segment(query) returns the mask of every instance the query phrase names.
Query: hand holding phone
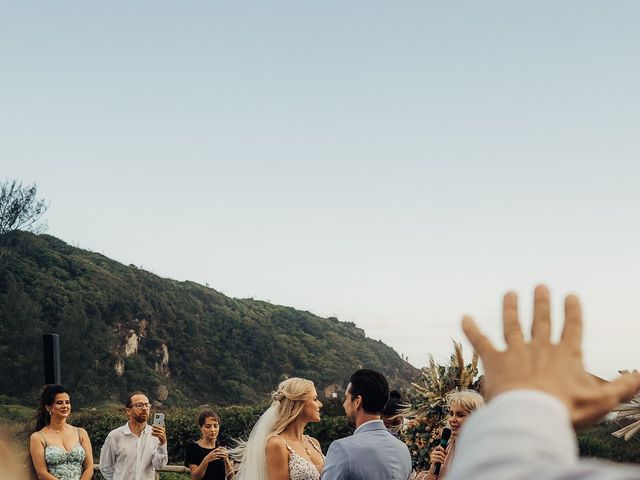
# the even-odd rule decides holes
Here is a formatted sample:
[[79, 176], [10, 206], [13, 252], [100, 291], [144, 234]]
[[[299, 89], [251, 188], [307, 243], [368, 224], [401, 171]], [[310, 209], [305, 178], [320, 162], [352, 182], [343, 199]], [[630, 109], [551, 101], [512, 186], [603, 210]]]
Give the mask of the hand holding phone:
[[229, 461], [229, 457], [228, 450], [224, 447], [216, 447], [216, 448], [210, 451], [206, 458], [207, 458], [208, 461], [213, 461], [218, 460]]
[[156, 437], [159, 439], [160, 445], [166, 444], [166, 437], [164, 417], [164, 413], [155, 413], [152, 425], [152, 431], [151, 435]]

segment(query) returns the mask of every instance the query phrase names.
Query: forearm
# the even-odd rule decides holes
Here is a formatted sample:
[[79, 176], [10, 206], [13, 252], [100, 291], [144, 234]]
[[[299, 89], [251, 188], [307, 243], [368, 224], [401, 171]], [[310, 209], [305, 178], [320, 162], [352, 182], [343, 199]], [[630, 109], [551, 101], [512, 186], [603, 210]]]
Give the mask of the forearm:
[[80, 478], [80, 480], [90, 480], [92, 479], [94, 475], [94, 471], [93, 464], [89, 467], [85, 467]]
[[437, 480], [438, 476], [435, 475], [433, 471], [434, 467], [433, 463], [432, 463], [429, 470], [426, 470], [418, 471], [416, 475], [414, 480]]
[[196, 467], [195, 468], [190, 466], [191, 474], [191, 479], [195, 480], [199, 480], [203, 478], [206, 472], [207, 467], [209, 463], [209, 462], [206, 458], [204, 459], [203, 459], [201, 463]]
[[43, 470], [39, 469], [41, 470], [36, 471], [36, 473], [38, 480], [60, 480], [55, 476], [48, 472], [48, 470]]
[[229, 480], [233, 478], [233, 475], [234, 471], [232, 462], [228, 459], [224, 459], [225, 473], [225, 478]]

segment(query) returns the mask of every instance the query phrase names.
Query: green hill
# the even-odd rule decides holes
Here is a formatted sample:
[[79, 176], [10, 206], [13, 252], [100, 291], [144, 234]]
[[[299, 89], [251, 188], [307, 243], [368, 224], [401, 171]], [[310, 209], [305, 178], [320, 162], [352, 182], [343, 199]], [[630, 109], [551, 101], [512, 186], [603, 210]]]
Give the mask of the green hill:
[[169, 405], [254, 402], [263, 399], [282, 378], [300, 376], [314, 380], [320, 393], [327, 387], [342, 388], [352, 370], [362, 367], [377, 369], [385, 373], [393, 386], [405, 386], [418, 372], [385, 343], [370, 339], [354, 324], [252, 299], [235, 299], [195, 283], [162, 278], [133, 266], [126, 266], [99, 254], [73, 247], [52, 236], [14, 232], [4, 235], [5, 248], [0, 252], [0, 362], [1, 394], [23, 401], [33, 399], [43, 380], [42, 333], [59, 333], [61, 346], [62, 381], [72, 389], [75, 402], [82, 404], [118, 400], [129, 390], [144, 389], [155, 399]]

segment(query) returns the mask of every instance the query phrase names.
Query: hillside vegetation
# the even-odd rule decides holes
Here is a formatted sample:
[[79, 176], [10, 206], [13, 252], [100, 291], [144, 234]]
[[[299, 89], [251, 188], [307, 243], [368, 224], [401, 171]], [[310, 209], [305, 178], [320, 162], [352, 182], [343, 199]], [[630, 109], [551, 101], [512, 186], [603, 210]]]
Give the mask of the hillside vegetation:
[[261, 401], [280, 380], [289, 376], [301, 376], [314, 380], [321, 391], [327, 387], [341, 389], [352, 370], [362, 367], [377, 369], [385, 373], [393, 386], [404, 386], [417, 375], [417, 371], [384, 343], [370, 339], [352, 323], [319, 317], [308, 312], [251, 299], [235, 299], [195, 283], [165, 279], [131, 265], [127, 267], [100, 254], [72, 247], [56, 237], [16, 231], [3, 236], [4, 248], [0, 257], [0, 375], [3, 380], [1, 394], [22, 402], [33, 399], [43, 380], [42, 334], [59, 333], [61, 346], [62, 381], [72, 389], [74, 400], [82, 405], [121, 400], [128, 390], [143, 389], [166, 405], [225, 404]]

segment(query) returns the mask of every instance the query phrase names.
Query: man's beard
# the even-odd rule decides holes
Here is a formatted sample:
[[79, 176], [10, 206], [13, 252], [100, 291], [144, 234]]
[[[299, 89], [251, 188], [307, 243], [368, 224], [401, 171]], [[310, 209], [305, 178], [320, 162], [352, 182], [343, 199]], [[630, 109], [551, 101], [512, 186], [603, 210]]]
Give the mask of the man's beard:
[[134, 420], [138, 423], [146, 423], [146, 422], [148, 418], [148, 414], [144, 413], [139, 413], [141, 414], [134, 415]]
[[347, 421], [348, 425], [352, 428], [356, 428], [356, 425], [355, 416], [349, 417], [351, 416], [347, 416]]

